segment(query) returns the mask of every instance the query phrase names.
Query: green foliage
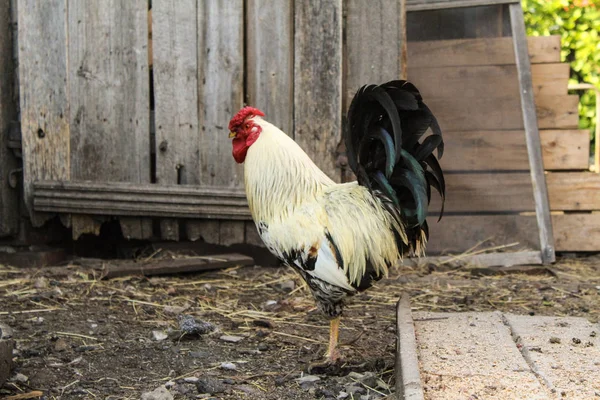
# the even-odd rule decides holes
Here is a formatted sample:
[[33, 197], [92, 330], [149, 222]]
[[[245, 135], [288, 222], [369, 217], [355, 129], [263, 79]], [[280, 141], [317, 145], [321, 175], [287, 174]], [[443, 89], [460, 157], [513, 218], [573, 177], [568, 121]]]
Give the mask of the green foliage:
[[[536, 36], [555, 35], [560, 35], [562, 45], [561, 56], [563, 61], [570, 63], [571, 71], [570, 83], [591, 83], [600, 89], [600, 0], [523, 0], [524, 17], [528, 35]], [[595, 123], [595, 96], [592, 91], [576, 92], [581, 95], [579, 108], [581, 129], [590, 129], [593, 138]]]

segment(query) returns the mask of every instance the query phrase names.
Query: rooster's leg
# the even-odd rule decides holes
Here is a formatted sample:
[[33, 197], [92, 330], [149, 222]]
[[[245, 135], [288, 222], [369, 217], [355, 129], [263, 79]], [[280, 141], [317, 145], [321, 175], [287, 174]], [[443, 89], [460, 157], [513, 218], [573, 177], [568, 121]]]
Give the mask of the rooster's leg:
[[326, 354], [327, 360], [329, 363], [333, 363], [338, 360], [340, 356], [337, 350], [337, 346], [339, 333], [340, 316], [333, 318], [330, 322], [330, 337], [328, 350]]

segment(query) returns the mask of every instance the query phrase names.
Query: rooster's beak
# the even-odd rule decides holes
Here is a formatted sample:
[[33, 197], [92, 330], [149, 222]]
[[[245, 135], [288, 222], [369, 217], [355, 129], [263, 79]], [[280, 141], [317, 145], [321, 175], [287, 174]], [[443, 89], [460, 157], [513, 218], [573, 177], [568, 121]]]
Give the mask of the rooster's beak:
[[237, 133], [232, 131], [229, 133], [229, 138], [232, 139], [230, 138], [235, 138], [235, 137]]

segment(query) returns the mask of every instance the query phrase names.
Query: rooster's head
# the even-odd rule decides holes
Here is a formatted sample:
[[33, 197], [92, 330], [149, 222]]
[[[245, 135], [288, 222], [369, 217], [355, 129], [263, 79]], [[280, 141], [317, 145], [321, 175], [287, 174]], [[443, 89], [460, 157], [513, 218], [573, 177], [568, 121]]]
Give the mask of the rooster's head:
[[230, 132], [229, 137], [233, 139], [233, 149], [232, 151], [234, 159], [239, 163], [244, 162], [248, 149], [258, 138], [262, 130], [259, 124], [255, 123], [253, 119], [255, 117], [261, 117], [265, 115], [264, 113], [257, 109], [249, 106], [243, 108], [230, 120], [229, 127]]

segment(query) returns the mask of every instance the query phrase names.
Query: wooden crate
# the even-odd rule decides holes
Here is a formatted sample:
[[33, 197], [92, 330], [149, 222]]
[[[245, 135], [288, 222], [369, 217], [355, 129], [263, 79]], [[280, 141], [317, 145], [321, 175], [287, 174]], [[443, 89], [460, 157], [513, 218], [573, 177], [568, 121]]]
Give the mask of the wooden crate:
[[[445, 136], [447, 150], [441, 164], [447, 174], [448, 199], [445, 207], [449, 215], [433, 228], [430, 249], [434, 251], [464, 251], [479, 240], [486, 240], [494, 246], [518, 242], [525, 247], [538, 246], [528, 155], [519, 104], [518, 85], [511, 38], [472, 38], [464, 39], [408, 42], [409, 58], [408, 73], [438, 117]], [[529, 37], [529, 52], [544, 164], [557, 251], [592, 251], [600, 249], [600, 224], [595, 211], [600, 210], [600, 175], [589, 172], [590, 139], [588, 131], [578, 129], [578, 96], [568, 94], [569, 65], [560, 61], [560, 36]], [[457, 234], [465, 239], [457, 242]]]

